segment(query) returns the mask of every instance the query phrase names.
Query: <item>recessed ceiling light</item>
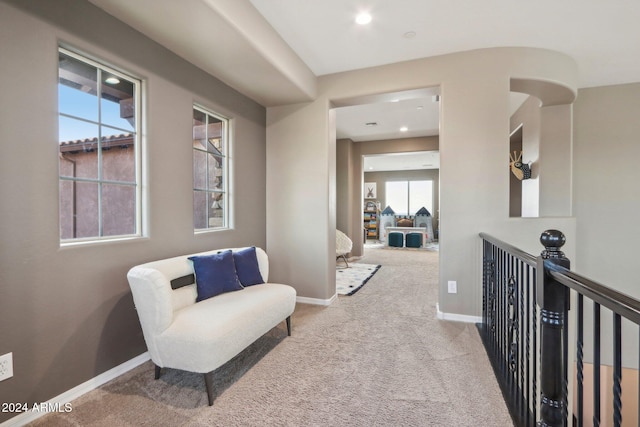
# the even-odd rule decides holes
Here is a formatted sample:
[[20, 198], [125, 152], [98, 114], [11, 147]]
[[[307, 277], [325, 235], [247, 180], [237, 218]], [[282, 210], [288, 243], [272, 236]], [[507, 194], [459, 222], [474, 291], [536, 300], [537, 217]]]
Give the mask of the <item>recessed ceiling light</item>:
[[112, 76], [105, 79], [105, 83], [112, 84], [116, 84], [120, 83], [120, 80], [117, 78], [113, 76]]
[[410, 39], [415, 37], [416, 36], [416, 32], [414, 31], [409, 31], [403, 34], [404, 39], [405, 38]]
[[391, 101], [392, 103], [396, 103], [400, 101], [399, 99], [392, 99]]
[[420, 105], [420, 106], [417, 107], [418, 110], [422, 110], [424, 107]]
[[355, 20], [357, 24], [361, 25], [365, 25], [370, 23], [372, 19], [371, 15], [367, 12], [363, 12], [357, 15]]
[[400, 130], [401, 132], [405, 132], [409, 130], [408, 129], [405, 125], [405, 127], [401, 127]]
[[373, 170], [374, 169], [373, 166], [369, 166], [369, 170]]

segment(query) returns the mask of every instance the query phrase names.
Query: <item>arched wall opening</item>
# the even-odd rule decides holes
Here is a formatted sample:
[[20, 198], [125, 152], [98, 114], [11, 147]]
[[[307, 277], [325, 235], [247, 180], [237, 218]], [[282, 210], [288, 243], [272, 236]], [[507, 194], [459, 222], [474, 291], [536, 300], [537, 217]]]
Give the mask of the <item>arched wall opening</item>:
[[512, 78], [510, 82], [511, 94], [521, 100], [520, 106], [513, 113], [510, 118], [509, 159], [509, 216], [513, 218], [521, 217], [525, 218], [568, 216], [572, 214], [571, 206], [572, 140], [572, 111], [573, 93], [565, 86], [551, 82]]

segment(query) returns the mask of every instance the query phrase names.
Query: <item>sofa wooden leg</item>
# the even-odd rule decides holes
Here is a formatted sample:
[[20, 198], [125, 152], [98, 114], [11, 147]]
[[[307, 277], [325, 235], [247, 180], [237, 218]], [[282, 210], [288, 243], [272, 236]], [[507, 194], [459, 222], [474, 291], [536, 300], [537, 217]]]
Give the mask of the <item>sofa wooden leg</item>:
[[291, 318], [290, 316], [286, 318], [286, 324], [287, 328], [288, 336], [291, 336]]
[[154, 365], [155, 367], [155, 378], [156, 380], [160, 378], [161, 372], [161, 367], [157, 366], [159, 365]]
[[213, 370], [212, 372], [206, 373], [204, 375], [206, 390], [207, 393], [209, 406], [213, 406]]

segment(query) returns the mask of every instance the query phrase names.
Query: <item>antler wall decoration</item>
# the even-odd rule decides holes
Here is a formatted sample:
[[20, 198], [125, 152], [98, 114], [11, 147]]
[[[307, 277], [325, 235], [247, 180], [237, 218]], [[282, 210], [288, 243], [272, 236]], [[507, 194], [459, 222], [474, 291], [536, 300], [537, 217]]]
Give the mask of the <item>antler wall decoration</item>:
[[522, 156], [522, 150], [519, 154], [515, 150], [512, 155], [510, 152], [510, 167], [511, 171], [517, 179], [521, 180], [525, 180], [531, 178], [531, 170], [529, 164], [525, 164], [521, 162]]

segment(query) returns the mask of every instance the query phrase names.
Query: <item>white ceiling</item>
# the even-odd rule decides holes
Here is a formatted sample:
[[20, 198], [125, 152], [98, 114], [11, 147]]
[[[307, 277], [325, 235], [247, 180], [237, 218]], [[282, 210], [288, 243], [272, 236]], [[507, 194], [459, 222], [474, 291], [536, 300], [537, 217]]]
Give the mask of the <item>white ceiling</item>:
[[[539, 0], [535, 1], [499, 0], [321, 0], [250, 0], [251, 2], [316, 75], [321, 75], [473, 49], [506, 46], [522, 46], [552, 49], [569, 55], [577, 61], [580, 71], [580, 87], [586, 87], [640, 81], [640, 3], [636, 0]], [[367, 26], [358, 26], [353, 20], [359, 11], [369, 11], [374, 20]], [[415, 32], [415, 38], [404, 38], [404, 34], [411, 31]]]
[[[490, 47], [519, 46], [551, 49], [571, 56], [578, 63], [580, 88], [640, 81], [640, 0], [538, 0], [534, 2], [507, 0], [206, 0], [88, 0], [264, 106], [310, 101], [315, 97], [316, 76], [461, 51]], [[437, 134], [438, 106], [426, 95], [411, 97], [396, 103], [386, 102], [358, 107], [345, 107], [338, 110], [338, 136], [361, 140], [385, 139]], [[373, 19], [368, 26], [355, 25], [354, 18], [361, 11], [369, 11]], [[524, 99], [520, 97], [513, 100], [512, 105], [515, 109]], [[364, 127], [366, 122], [378, 122], [378, 127]], [[399, 133], [400, 125], [410, 128], [406, 133]]]
[[[338, 138], [349, 138], [355, 141], [360, 141], [427, 136], [439, 135], [439, 109], [440, 105], [438, 101], [439, 87], [388, 94], [384, 100], [380, 99], [375, 102], [359, 105], [340, 107], [336, 109], [336, 130]], [[399, 131], [403, 127], [407, 127], [407, 131]]]
[[438, 151], [424, 151], [418, 152], [397, 153], [380, 155], [372, 155], [364, 156], [363, 163], [363, 172], [370, 172], [406, 170], [431, 169], [439, 169], [440, 165], [440, 157]]
[[[317, 76], [472, 49], [502, 46], [521, 46], [547, 48], [569, 54], [579, 63], [581, 87], [640, 81], [640, 55], [631, 53], [640, 51], [640, 2], [627, 0], [608, 2], [597, 0], [540, 0], [533, 2], [506, 0], [472, 1], [416, 0], [249, 0], [253, 4]], [[349, 137], [356, 141], [434, 135], [438, 134], [438, 104], [426, 99], [416, 99], [395, 104], [388, 103], [350, 107], [337, 113], [337, 137]], [[388, 157], [389, 164], [375, 164], [377, 168], [389, 169], [394, 167], [414, 169], [425, 162], [413, 156], [407, 156], [399, 166], [399, 158]], [[354, 22], [356, 13], [368, 11], [373, 19], [368, 26], [360, 26]], [[512, 95], [512, 112], [525, 100], [521, 93]], [[365, 122], [378, 122], [378, 126], [366, 127]], [[398, 132], [401, 125], [410, 129], [405, 133]], [[422, 111], [416, 111], [417, 105], [427, 106]], [[381, 163], [384, 158], [371, 159]]]
[[[414, 90], [376, 96], [376, 100], [369, 103], [336, 108], [336, 131], [338, 139], [349, 138], [355, 141], [367, 141], [439, 135], [439, 88], [426, 88], [419, 90]], [[512, 92], [510, 101], [511, 115], [515, 112], [527, 98], [527, 94]], [[401, 127], [406, 127], [407, 131], [400, 131]]]

